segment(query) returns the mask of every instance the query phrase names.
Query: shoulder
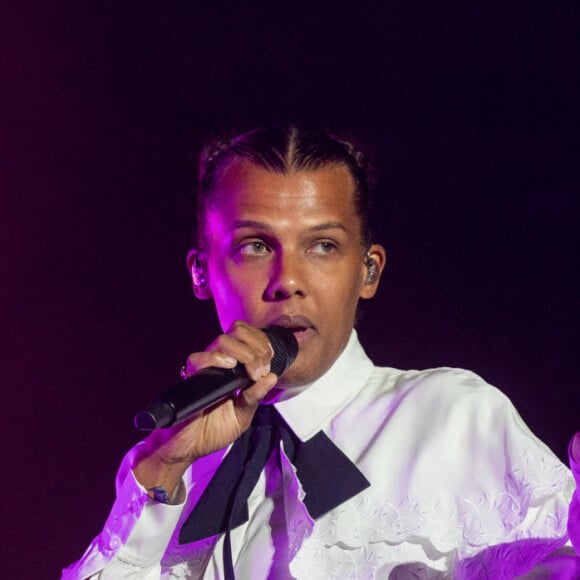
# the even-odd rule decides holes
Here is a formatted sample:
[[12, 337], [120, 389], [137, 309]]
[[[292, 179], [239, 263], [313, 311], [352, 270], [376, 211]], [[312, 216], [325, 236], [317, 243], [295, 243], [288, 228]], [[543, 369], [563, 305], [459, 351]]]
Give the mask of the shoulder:
[[382, 441], [405, 441], [405, 447], [425, 448], [427, 441], [431, 445], [444, 445], [460, 439], [484, 438], [501, 430], [510, 429], [517, 414], [509, 399], [496, 388], [490, 385], [475, 373], [464, 369], [443, 367], [424, 370], [402, 370], [386, 367], [375, 367], [365, 385], [335, 419], [336, 433], [341, 433], [350, 426], [357, 425], [360, 440], [367, 438], [375, 443]]
[[401, 370], [388, 367], [376, 367], [361, 394], [368, 401], [382, 401], [389, 404], [410, 405], [429, 408], [432, 412], [449, 413], [455, 408], [472, 409], [482, 411], [496, 412], [500, 409], [508, 410], [513, 407], [507, 396], [474, 372], [461, 368], [441, 367], [423, 370]]
[[370, 378], [352, 401], [335, 420], [333, 433], [339, 437], [346, 429], [350, 440], [343, 443], [353, 450], [353, 424], [357, 428], [356, 441], [361, 443], [369, 457], [375, 453], [388, 453], [391, 458], [399, 458], [401, 465], [412, 456], [418, 466], [425, 457], [430, 469], [436, 469], [431, 458], [436, 458], [439, 465], [453, 466], [464, 469], [466, 465], [493, 465], [497, 473], [503, 473], [507, 469], [527, 462], [529, 457], [542, 458], [557, 461], [549, 449], [533, 435], [507, 396], [473, 372], [464, 369], [443, 367], [418, 371], [404, 371], [376, 366]]

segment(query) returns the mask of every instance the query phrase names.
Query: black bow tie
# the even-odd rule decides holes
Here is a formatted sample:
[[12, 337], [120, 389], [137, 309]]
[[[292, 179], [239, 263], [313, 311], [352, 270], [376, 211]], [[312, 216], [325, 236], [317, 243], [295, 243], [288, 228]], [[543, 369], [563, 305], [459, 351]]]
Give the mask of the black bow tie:
[[322, 431], [306, 442], [301, 442], [287, 425], [272, 405], [260, 405], [251, 426], [234, 444], [223, 460], [206, 489], [180, 530], [179, 543], [184, 544], [222, 533], [227, 532], [226, 542], [224, 548], [224, 559], [231, 548], [229, 541], [229, 531], [246, 522], [248, 518], [247, 501], [271, 452], [283, 441], [284, 451], [297, 470], [297, 475], [305, 492], [304, 504], [313, 519], [318, 518], [370, 486], [365, 477], [346, 456]]

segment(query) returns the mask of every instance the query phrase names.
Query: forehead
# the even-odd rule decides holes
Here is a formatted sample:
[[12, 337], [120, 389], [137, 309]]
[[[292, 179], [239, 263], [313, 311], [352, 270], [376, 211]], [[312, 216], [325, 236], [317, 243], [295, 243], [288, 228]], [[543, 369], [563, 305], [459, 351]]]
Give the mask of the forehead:
[[207, 226], [219, 216], [225, 219], [247, 213], [263, 214], [274, 217], [298, 218], [315, 220], [326, 219], [338, 219], [354, 223], [355, 227], [360, 226], [355, 207], [355, 185], [349, 170], [343, 165], [327, 165], [314, 170], [301, 170], [282, 173], [267, 170], [247, 161], [240, 161], [231, 164], [226, 167], [216, 181], [206, 215]]

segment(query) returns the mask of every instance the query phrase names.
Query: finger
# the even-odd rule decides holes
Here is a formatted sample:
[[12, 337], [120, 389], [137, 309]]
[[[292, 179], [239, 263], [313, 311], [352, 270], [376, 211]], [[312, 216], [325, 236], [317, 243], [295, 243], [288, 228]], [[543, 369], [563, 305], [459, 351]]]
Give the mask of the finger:
[[201, 370], [209, 367], [228, 368], [234, 368], [238, 362], [235, 357], [233, 357], [223, 352], [217, 351], [206, 351], [199, 353], [193, 353], [188, 356], [185, 367], [185, 374], [188, 376], [192, 376]]
[[269, 373], [267, 376], [259, 380], [251, 387], [240, 392], [233, 401], [234, 405], [234, 411], [238, 421], [243, 430], [249, 427], [259, 403], [263, 400], [271, 389], [276, 385], [278, 378], [274, 373]]
[[209, 347], [232, 357], [244, 366], [249, 377], [254, 381], [259, 379], [268, 374], [270, 363], [269, 355], [265, 356], [265, 350], [260, 349], [260, 345], [252, 342], [249, 344], [241, 341], [234, 337], [227, 335], [222, 335]]
[[270, 373], [259, 380], [252, 386], [240, 392], [236, 398], [235, 404], [239, 406], [246, 406], [250, 408], [257, 406], [265, 398], [272, 388], [277, 384], [278, 378], [274, 373]]
[[270, 365], [273, 354], [273, 350], [267, 337], [261, 330], [241, 322], [236, 322], [232, 327], [227, 334], [220, 335], [207, 349], [209, 350], [222, 352], [233, 357], [242, 364], [243, 364], [249, 376], [256, 381], [265, 376], [270, 372]]
[[254, 326], [248, 324], [242, 321], [235, 321], [226, 334], [232, 336], [245, 343], [252, 346], [257, 352], [261, 356], [267, 357], [269, 359], [274, 356], [274, 350], [268, 337], [263, 330]]
[[271, 359], [274, 355], [274, 350], [267, 335], [265, 334], [263, 330], [254, 326], [248, 324], [242, 321], [235, 321], [226, 334], [234, 337], [244, 343], [252, 347], [258, 355]]

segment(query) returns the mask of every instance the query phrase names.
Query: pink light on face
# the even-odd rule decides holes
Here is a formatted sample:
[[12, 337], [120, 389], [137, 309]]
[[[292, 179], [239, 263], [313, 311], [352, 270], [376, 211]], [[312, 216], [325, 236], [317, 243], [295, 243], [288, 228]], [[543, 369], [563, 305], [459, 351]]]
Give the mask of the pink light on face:
[[[303, 385], [317, 378], [328, 369], [346, 345], [352, 329], [359, 298], [371, 298], [379, 284], [365, 284], [366, 268], [363, 260], [364, 252], [360, 236], [360, 220], [354, 209], [354, 185], [347, 169], [341, 166], [329, 166], [310, 172], [299, 172], [286, 175], [267, 171], [248, 162], [242, 162], [227, 167], [216, 186], [216, 197], [206, 215], [206, 234], [208, 282], [222, 328], [227, 331], [237, 319], [258, 327], [279, 324], [293, 329], [300, 343], [300, 351], [296, 361], [284, 376], [285, 386]], [[384, 262], [384, 250], [379, 246], [371, 246], [381, 269]]]

